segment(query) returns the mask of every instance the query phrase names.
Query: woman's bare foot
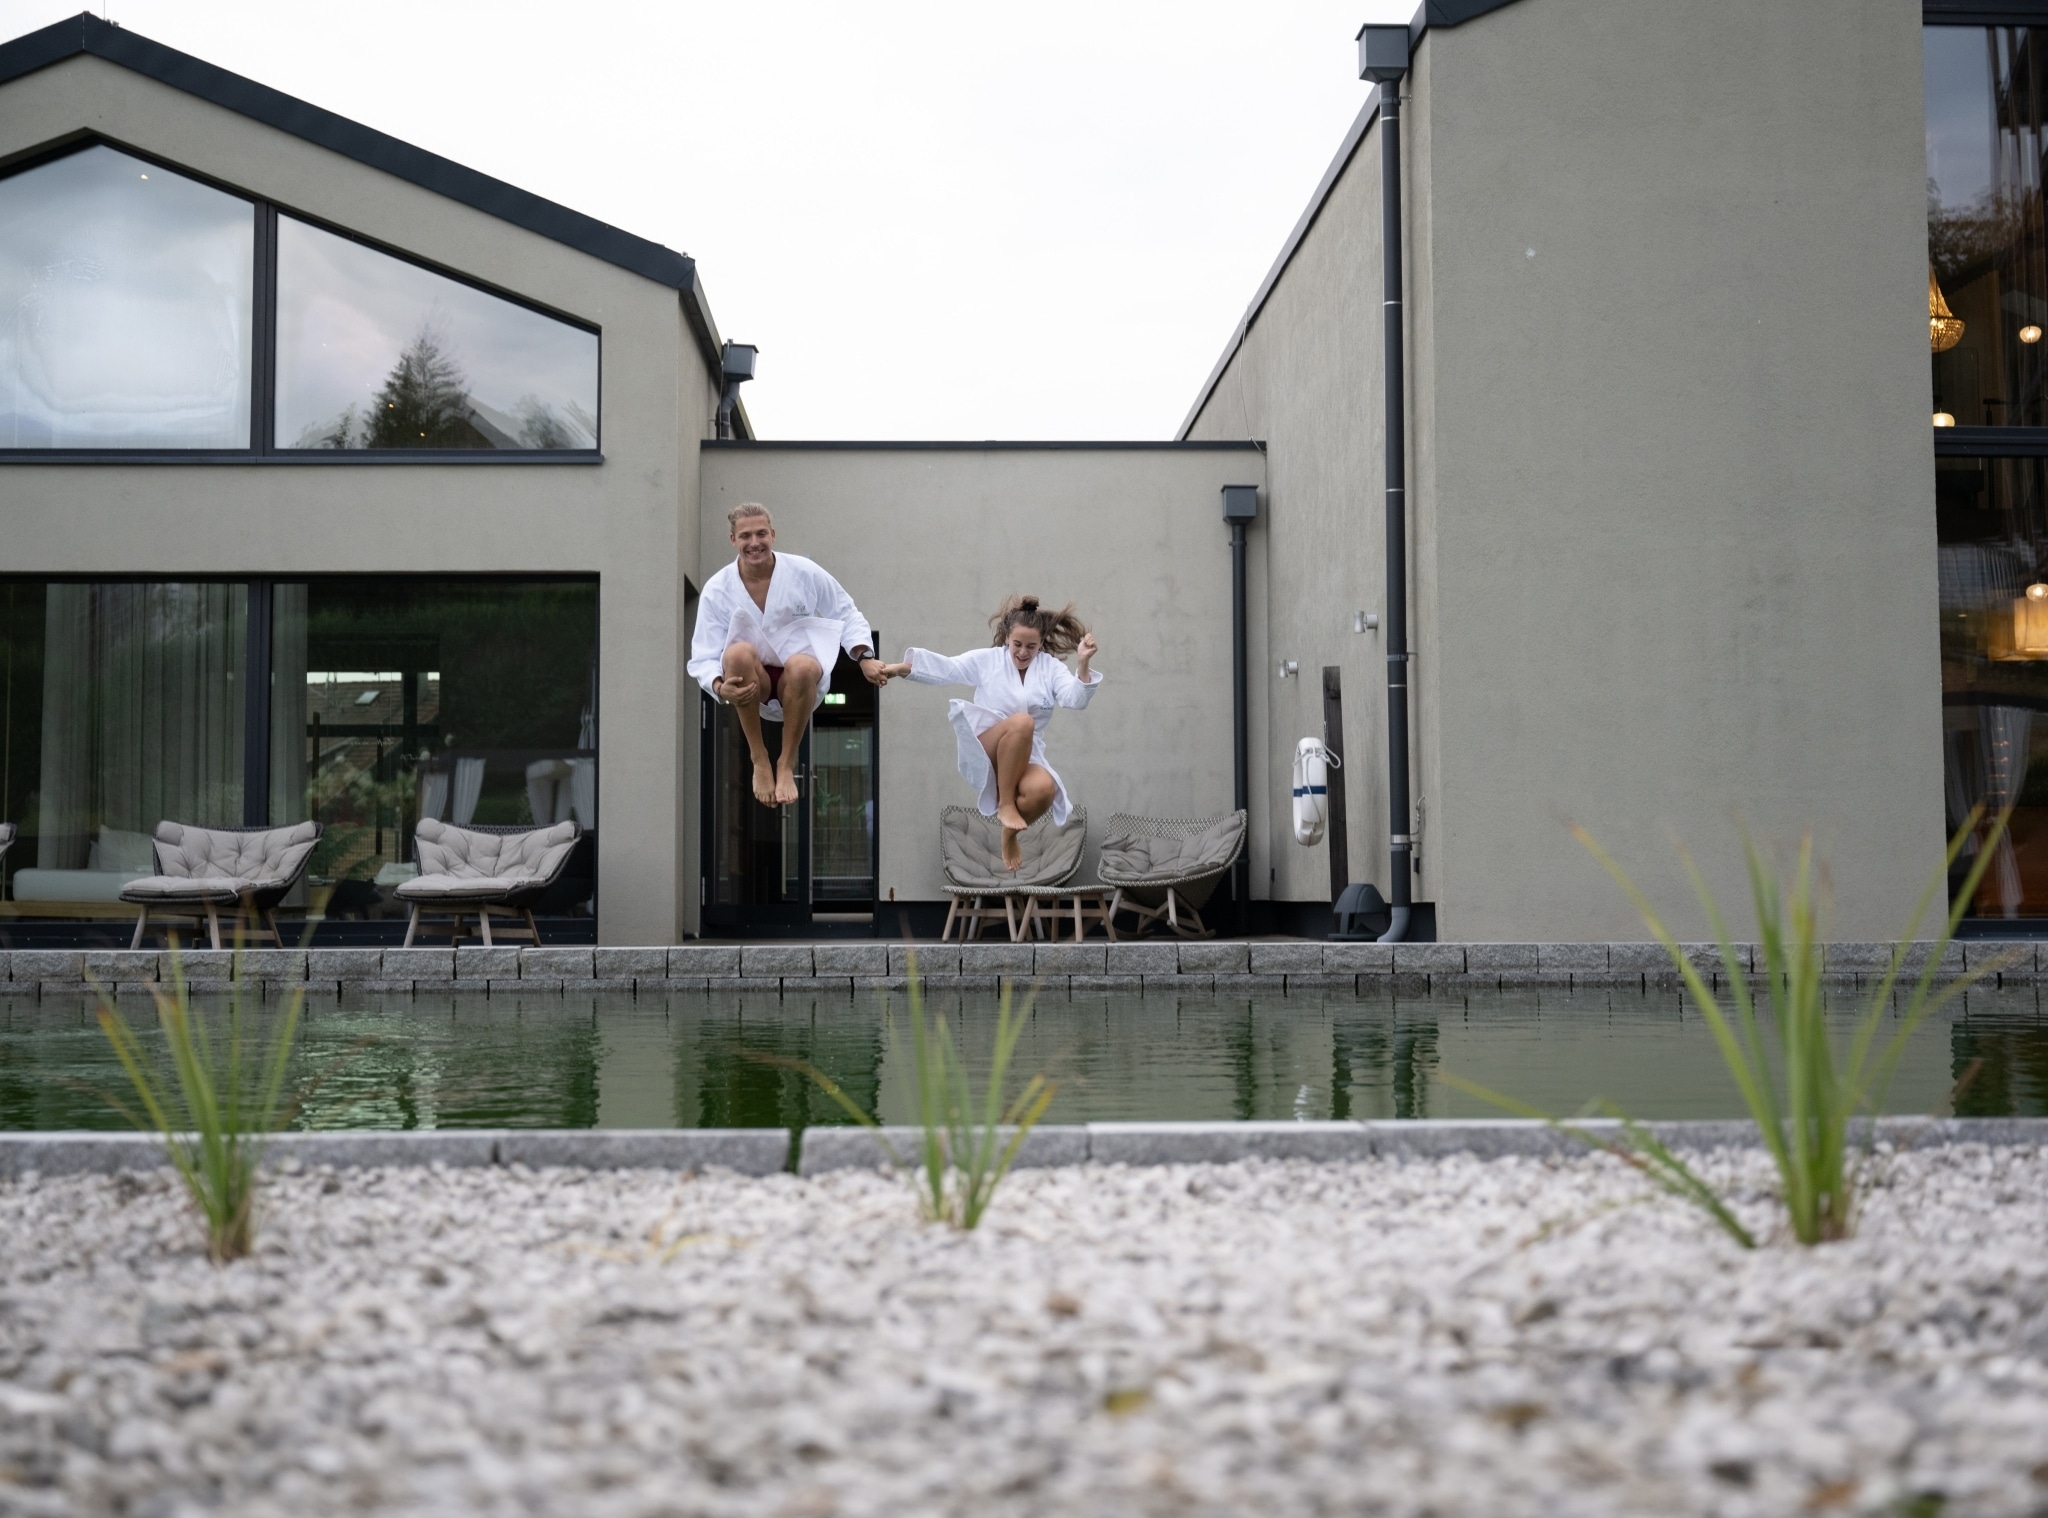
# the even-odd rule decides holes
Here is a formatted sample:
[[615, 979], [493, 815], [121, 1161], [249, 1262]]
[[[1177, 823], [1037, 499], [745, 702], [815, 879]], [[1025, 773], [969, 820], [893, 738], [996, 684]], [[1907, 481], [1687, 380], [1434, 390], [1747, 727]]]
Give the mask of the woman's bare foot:
[[773, 799], [775, 806], [794, 805], [800, 796], [791, 770], [778, 768], [775, 774], [773, 789]]
[[752, 787], [753, 794], [758, 803], [764, 806], [777, 806], [775, 769], [772, 762], [764, 756], [755, 758], [753, 762]]
[[1021, 849], [1018, 842], [1019, 830], [1004, 826], [1002, 830], [1002, 859], [1006, 869], [1013, 872], [1020, 870], [1022, 862]]
[[996, 815], [999, 824], [1006, 830], [1012, 832], [1021, 832], [1029, 825], [1016, 805], [1012, 803], [999, 806]]

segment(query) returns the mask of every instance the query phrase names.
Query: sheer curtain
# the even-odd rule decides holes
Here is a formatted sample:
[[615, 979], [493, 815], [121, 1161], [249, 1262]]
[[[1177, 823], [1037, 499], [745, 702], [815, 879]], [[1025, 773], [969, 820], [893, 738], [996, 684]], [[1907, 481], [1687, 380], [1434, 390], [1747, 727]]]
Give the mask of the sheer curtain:
[[46, 595], [44, 707], [41, 762], [42, 838], [39, 862], [46, 868], [85, 868], [94, 835], [102, 826], [146, 834], [165, 818], [205, 825], [241, 825], [246, 667], [246, 587], [239, 584], [171, 583], [54, 583]]

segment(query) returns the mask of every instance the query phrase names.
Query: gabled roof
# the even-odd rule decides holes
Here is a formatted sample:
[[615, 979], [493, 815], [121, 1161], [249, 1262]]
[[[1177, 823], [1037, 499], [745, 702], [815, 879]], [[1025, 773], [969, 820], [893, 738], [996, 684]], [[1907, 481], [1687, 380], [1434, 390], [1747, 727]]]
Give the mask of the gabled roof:
[[617, 228], [83, 12], [0, 45], [0, 85], [76, 56], [90, 55], [125, 68], [681, 292], [695, 289], [695, 263], [689, 256]]
[[[1198, 394], [1175, 437], [1185, 439], [1201, 415], [1248, 332], [1320, 214], [1335, 185], [1349, 165], [1379, 112], [1380, 89], [1374, 86], [1302, 213]], [[1516, 0], [1425, 0], [1410, 22], [1411, 46], [1430, 28], [1451, 28], [1512, 4]]]

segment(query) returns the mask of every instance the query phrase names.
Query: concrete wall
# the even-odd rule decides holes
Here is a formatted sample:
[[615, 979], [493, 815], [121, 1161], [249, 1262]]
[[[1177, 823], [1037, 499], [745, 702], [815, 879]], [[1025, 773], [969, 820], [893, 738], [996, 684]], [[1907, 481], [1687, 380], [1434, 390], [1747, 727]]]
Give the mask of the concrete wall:
[[[911, 643], [951, 653], [988, 644], [987, 618], [1005, 596], [1028, 591], [1055, 605], [1072, 599], [1101, 644], [1102, 686], [1086, 711], [1059, 711], [1048, 732], [1048, 755], [1091, 822], [1089, 871], [1108, 815], [1117, 810], [1168, 816], [1218, 816], [1232, 807], [1229, 539], [1221, 517], [1221, 486], [1264, 483], [1261, 456], [1252, 448], [963, 445], [928, 448], [775, 446], [772, 442], [704, 448], [699, 558], [707, 573], [731, 556], [723, 512], [743, 500], [761, 500], [774, 512], [780, 547], [819, 561], [847, 586], [893, 660]], [[975, 800], [957, 773], [945, 703], [968, 692], [897, 682], [883, 692], [879, 727], [881, 890], [905, 901], [941, 898], [937, 829], [940, 807]]]
[[[1528, 0], [1422, 41], [1408, 126], [1412, 432], [1423, 898], [1436, 900], [1445, 938], [1603, 939], [1639, 932], [1626, 905], [1565, 831], [1583, 821], [1634, 871], [1682, 936], [1705, 930], [1670, 848], [1674, 832], [1694, 848], [1725, 905], [1747, 918], [1734, 821], [1787, 848], [1809, 827], [1833, 876], [1838, 937], [1893, 934], [1942, 857], [1938, 652], [1924, 320], [1924, 181], [1917, 4], [1716, 0], [1643, 14], [1624, 0]], [[1368, 139], [1191, 435], [1263, 435], [1273, 446], [1273, 537], [1346, 508], [1325, 469], [1376, 505], [1377, 457], [1331, 422], [1378, 416], [1365, 370], [1378, 363], [1376, 259], [1363, 246], [1377, 222], [1377, 144]], [[1271, 598], [1277, 607], [1321, 600], [1300, 556], [1275, 552]], [[1314, 339], [1315, 310], [1328, 311], [1349, 357]], [[1352, 509], [1350, 532], [1375, 537], [1378, 512]], [[1344, 648], [1332, 607], [1321, 649]], [[1346, 570], [1376, 584], [1364, 553]]]
[[676, 291], [99, 60], [81, 56], [0, 88], [0, 161], [90, 131], [590, 321], [602, 328], [603, 464], [384, 464], [0, 465], [0, 568], [11, 574], [127, 574], [288, 577], [315, 573], [594, 573], [601, 579], [601, 930], [606, 943], [670, 941], [682, 929], [686, 898], [679, 875], [688, 783], [678, 763], [684, 720], [680, 572], [689, 562], [696, 517], [695, 440], [705, 434], [715, 400]]

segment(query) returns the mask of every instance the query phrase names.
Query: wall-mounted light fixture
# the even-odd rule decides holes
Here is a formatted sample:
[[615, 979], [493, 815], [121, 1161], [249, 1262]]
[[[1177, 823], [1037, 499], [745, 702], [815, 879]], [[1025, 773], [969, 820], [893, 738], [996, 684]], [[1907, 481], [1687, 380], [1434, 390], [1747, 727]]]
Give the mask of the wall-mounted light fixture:
[[1297, 660], [1281, 660], [1278, 666], [1278, 678], [1285, 679], [1295, 677], [1299, 675], [1299, 665]]
[[1360, 634], [1371, 631], [1376, 631], [1379, 625], [1379, 618], [1376, 613], [1365, 611], [1354, 612], [1353, 631]]
[[1928, 278], [1931, 347], [1933, 352], [1945, 352], [1955, 347], [1961, 340], [1965, 330], [1965, 323], [1954, 316], [1947, 304], [1937, 281], [1934, 269], [1930, 263]]
[[1944, 411], [1935, 411], [1932, 417], [1932, 425], [1936, 428], [1953, 428], [1956, 424], [1956, 420], [1953, 415]]
[[725, 341], [721, 351], [722, 389], [716, 417], [716, 437], [729, 440], [733, 435], [732, 417], [741, 385], [754, 377], [758, 350], [755, 345]]
[[2020, 329], [2017, 335], [2021, 343], [2031, 345], [2039, 343], [2043, 335], [2043, 329], [2039, 325], [2029, 324]]

